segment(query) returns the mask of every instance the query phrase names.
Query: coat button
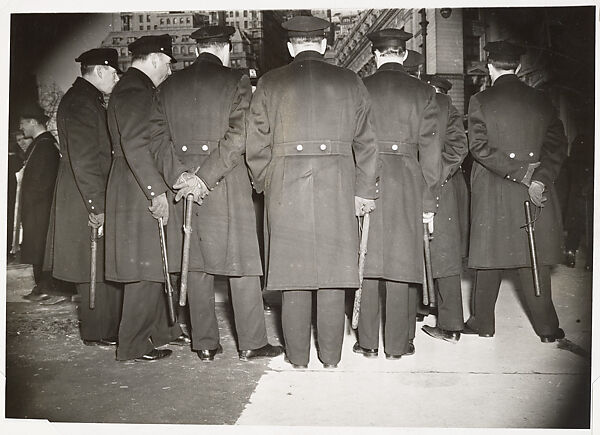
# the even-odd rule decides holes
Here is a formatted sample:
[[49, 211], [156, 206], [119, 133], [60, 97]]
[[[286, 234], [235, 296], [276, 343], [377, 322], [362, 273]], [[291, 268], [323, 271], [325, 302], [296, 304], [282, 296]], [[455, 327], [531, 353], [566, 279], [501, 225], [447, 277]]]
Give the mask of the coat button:
[[93, 203], [92, 202], [91, 198], [90, 200], [88, 200], [89, 203]]
[[391, 148], [393, 151], [397, 151], [398, 150], [398, 146], [397, 144], [393, 144]]
[[112, 149], [111, 154], [114, 155], [114, 150], [113, 151]]
[[533, 157], [534, 155], [533, 151], [532, 153], [531, 151], [529, 154], [530, 157]]
[[515, 158], [515, 153], [510, 153], [509, 156], [511, 159]]
[[152, 187], [149, 185], [147, 187], [148, 190], [151, 190]]
[[297, 150], [298, 151], [302, 151], [303, 149], [303, 147], [300, 143], [299, 146], [298, 144], [296, 148]]
[[378, 193], [379, 193], [379, 189], [376, 189], [375, 192]]
[[185, 152], [186, 150], [187, 152], [188, 147], [187, 149], [187, 145], [186, 147], [185, 145], [181, 147], [181, 150]]
[[208, 145], [204, 144], [202, 147], [203, 152], [204, 151], [208, 151], [209, 148]]
[[91, 208], [93, 211], [95, 207], [93, 206], [91, 206]]
[[150, 193], [151, 196], [155, 196], [155, 193], [153, 192]]
[[379, 186], [379, 182], [377, 182], [376, 181], [375, 186]]
[[321, 150], [324, 151], [328, 148], [327, 147], [326, 144], [321, 144], [320, 147]]

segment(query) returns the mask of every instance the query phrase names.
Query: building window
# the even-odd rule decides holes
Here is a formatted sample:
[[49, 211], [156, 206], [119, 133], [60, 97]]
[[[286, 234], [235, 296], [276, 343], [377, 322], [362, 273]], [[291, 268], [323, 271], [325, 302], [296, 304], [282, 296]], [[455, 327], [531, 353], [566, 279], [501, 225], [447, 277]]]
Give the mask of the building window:
[[163, 25], [164, 25], [164, 19], [162, 18], [160, 18], [160, 24]]
[[158, 27], [157, 25], [154, 25], [154, 26], [155, 31]]
[[192, 44], [190, 47], [189, 45], [188, 52], [190, 54], [194, 54], [194, 47]]
[[246, 17], [248, 16], [247, 10], [244, 10], [243, 12], [243, 16]]
[[167, 18], [166, 20], [166, 24], [169, 25], [171, 24], [170, 18]]
[[235, 11], [235, 17], [239, 17], [239, 11]]
[[174, 46], [173, 49], [173, 54], [178, 54], [179, 52], [179, 48], [178, 46]]
[[142, 23], [143, 23], [143, 15], [139, 15], [139, 22]]
[[139, 28], [139, 30], [144, 30], [144, 26], [142, 25], [140, 25]]
[[188, 42], [190, 38], [190, 36], [188, 35], [182, 35], [182, 42]]
[[147, 22], [151, 22], [150, 15], [146, 15], [146, 20]]
[[247, 29], [248, 27], [248, 21], [246, 20], [244, 20], [244, 29]]
[[125, 56], [127, 53], [127, 49], [125, 48], [121, 48], [120, 52], [121, 56]]
[[186, 19], [186, 23], [189, 24], [191, 23], [191, 21], [190, 17], [187, 17]]
[[119, 45], [120, 42], [120, 38], [118, 37], [113, 37], [113, 45]]

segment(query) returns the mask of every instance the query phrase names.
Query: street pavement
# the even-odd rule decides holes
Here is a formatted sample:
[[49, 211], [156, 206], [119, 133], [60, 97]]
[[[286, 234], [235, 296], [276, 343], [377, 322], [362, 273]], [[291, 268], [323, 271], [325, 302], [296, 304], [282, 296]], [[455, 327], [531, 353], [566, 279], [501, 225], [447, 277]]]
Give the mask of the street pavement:
[[[440, 432], [456, 433], [458, 427], [469, 433], [481, 433], [483, 428], [536, 428], [581, 429], [589, 427], [591, 324], [591, 273], [558, 265], [552, 276], [554, 300], [567, 340], [545, 345], [536, 336], [523, 309], [510, 273], [503, 282], [496, 310], [496, 337], [462, 336], [458, 345], [435, 340], [419, 330], [422, 324], [436, 324], [431, 315], [417, 325], [416, 354], [396, 361], [385, 360], [382, 349], [378, 358], [367, 359], [352, 352], [355, 336], [347, 327], [341, 363], [337, 369], [323, 369], [313, 348], [308, 370], [294, 370], [282, 357], [243, 363], [237, 357], [231, 307], [226, 301], [226, 282], [219, 281], [217, 310], [224, 352], [212, 363], [202, 363], [189, 348], [171, 346], [174, 352], [171, 358], [150, 363], [116, 362], [114, 348], [86, 347], [79, 338], [75, 303], [68, 302], [46, 306], [21, 299], [32, 288], [31, 269], [11, 266], [7, 269], [6, 378], [5, 428], [35, 428], [40, 419], [56, 423], [51, 427], [59, 433], [82, 433], [79, 425], [64, 425], [59, 422], [94, 422], [107, 424], [86, 426], [86, 430], [138, 433], [202, 430], [207, 433], [222, 431], [273, 433], [292, 432], [360, 433], [404, 428], [402, 433]], [[277, 309], [266, 315], [270, 342], [281, 344], [280, 316]], [[465, 319], [468, 315], [471, 277], [468, 272], [463, 280]], [[107, 423], [164, 424], [159, 426], [112, 425]]]

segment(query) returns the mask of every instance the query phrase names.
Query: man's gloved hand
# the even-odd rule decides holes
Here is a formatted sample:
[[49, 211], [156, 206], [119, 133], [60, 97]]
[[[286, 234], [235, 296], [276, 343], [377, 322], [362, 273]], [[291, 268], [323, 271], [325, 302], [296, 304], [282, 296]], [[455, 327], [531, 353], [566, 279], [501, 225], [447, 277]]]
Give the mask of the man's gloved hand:
[[374, 200], [362, 198], [355, 195], [355, 214], [359, 217], [371, 212], [376, 208]]
[[154, 218], [158, 220], [158, 219], [162, 218], [163, 222], [163, 225], [167, 225], [169, 216], [169, 212], [168, 201], [165, 193], [164, 193], [152, 199], [151, 204], [149, 210]]
[[175, 197], [175, 202], [178, 202], [182, 198], [186, 198], [190, 194], [192, 194], [195, 202], [201, 205], [202, 204], [202, 200], [209, 192], [209, 190], [205, 183], [198, 177], [194, 174], [191, 174], [187, 172], [183, 172], [179, 177], [176, 183], [173, 187], [178, 191]]
[[521, 181], [521, 183], [528, 187], [530, 186], [532, 176], [536, 168], [540, 167], [540, 162], [534, 162], [536, 163], [532, 163], [528, 164], [528, 167], [525, 175]]
[[99, 229], [98, 230], [98, 238], [101, 238], [103, 235], [103, 228], [105, 215], [102, 213], [98, 214], [90, 213], [88, 216], [88, 226]]
[[543, 201], [544, 203], [547, 199], [543, 194], [545, 189], [545, 185], [539, 181], [531, 181], [528, 191], [531, 200], [536, 206], [540, 207], [544, 207]]
[[434, 213], [432, 212], [423, 212], [423, 224], [427, 224], [428, 225], [428, 229], [430, 234], [433, 233], [434, 229]]

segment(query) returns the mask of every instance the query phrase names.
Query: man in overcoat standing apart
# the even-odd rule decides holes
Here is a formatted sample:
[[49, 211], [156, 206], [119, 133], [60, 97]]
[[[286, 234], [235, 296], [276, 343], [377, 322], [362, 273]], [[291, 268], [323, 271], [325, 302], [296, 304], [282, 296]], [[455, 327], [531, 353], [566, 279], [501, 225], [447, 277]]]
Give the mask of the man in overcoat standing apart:
[[[192, 348], [203, 362], [213, 360], [216, 353], [222, 352], [215, 309], [214, 275], [224, 275], [229, 277], [239, 349], [239, 359], [246, 360], [261, 357], [274, 357], [284, 352], [280, 346], [271, 346], [267, 340], [260, 282], [262, 271], [251, 185], [245, 161], [246, 117], [252, 94], [250, 79], [240, 71], [229, 69], [230, 39], [235, 30], [232, 26], [205, 26], [190, 34], [197, 42], [198, 56], [194, 64], [172, 76], [159, 87], [152, 116], [153, 147], [166, 154], [158, 159], [166, 180], [180, 190], [176, 199], [184, 198], [192, 192], [200, 206], [193, 206], [188, 292], [191, 323]], [[180, 272], [184, 213], [183, 200], [174, 205], [168, 228], [169, 264], [174, 272]]]
[[104, 220], [106, 186], [112, 159], [111, 146], [104, 103], [104, 95], [109, 95], [118, 81], [118, 53], [115, 49], [99, 48], [86, 51], [75, 60], [81, 63], [82, 77], [78, 77], [62, 99], [58, 107], [57, 120], [61, 157], [54, 196], [53, 209], [46, 247], [46, 265], [57, 279], [76, 283], [77, 292], [81, 297], [79, 308], [81, 338], [86, 345], [103, 344], [116, 344], [120, 315], [122, 295], [121, 287], [104, 281], [104, 238], [98, 238], [96, 260], [96, 285], [95, 308], [89, 309], [91, 242], [91, 227], [97, 228], [102, 235]]
[[329, 28], [330, 22], [311, 16], [296, 16], [283, 24], [289, 35], [288, 49], [294, 60], [288, 65], [269, 72], [260, 78], [252, 100], [248, 117], [247, 160], [256, 191], [265, 191], [266, 214], [266, 290], [283, 290], [282, 305], [282, 320], [287, 358], [295, 368], [306, 367], [309, 362], [312, 294], [317, 293], [317, 336], [319, 357], [325, 368], [335, 368], [340, 360], [345, 318], [344, 288], [358, 288], [358, 233], [356, 216], [373, 210], [376, 196], [377, 156], [376, 139], [371, 125], [370, 104], [367, 92], [360, 80], [353, 72], [326, 63], [323, 56], [326, 49], [325, 29]]
[[379, 312], [379, 284], [386, 285], [386, 322], [384, 326], [384, 346], [386, 358], [395, 359], [415, 353], [411, 338], [416, 322], [416, 289], [408, 283], [423, 283], [423, 223], [432, 223], [437, 206], [436, 192], [440, 176], [441, 150], [436, 136], [438, 108], [433, 88], [404, 71], [403, 62], [407, 57], [406, 42], [413, 35], [400, 29], [388, 28], [366, 35], [372, 43], [378, 69], [376, 73], [363, 80], [370, 94], [382, 168], [376, 211], [372, 214], [358, 331], [359, 340], [354, 346], [353, 351], [368, 357], [378, 355], [380, 317]]
[[172, 55], [171, 36], [166, 35], [144, 36], [129, 44], [128, 48], [132, 55], [132, 64], [114, 88], [108, 107], [108, 124], [113, 146], [113, 161], [107, 188], [106, 221], [106, 279], [124, 283], [124, 300], [118, 340], [117, 360], [151, 361], [169, 356], [172, 350], [156, 348], [176, 340], [183, 341], [179, 325], [168, 326], [166, 297], [163, 292], [164, 280], [158, 222], [161, 217], [165, 226], [168, 220], [168, 205], [166, 193], [169, 189], [156, 165], [150, 137], [150, 118], [155, 89], [171, 74], [170, 63], [175, 60]]
[[437, 308], [437, 326], [423, 325], [422, 330], [432, 337], [454, 343], [459, 341], [464, 322], [462, 301], [461, 278], [463, 251], [463, 240], [467, 238], [463, 223], [468, 217], [460, 207], [463, 202], [460, 196], [468, 194], [464, 177], [460, 166], [468, 152], [468, 145], [461, 115], [453, 104], [448, 92], [452, 87], [452, 83], [439, 75], [427, 76], [424, 81], [436, 89], [436, 101], [439, 107], [438, 120], [438, 138], [442, 153], [442, 171], [440, 179], [439, 207], [435, 217], [435, 233], [430, 243], [431, 249], [431, 258]]
[[21, 263], [32, 264], [35, 284], [30, 294], [24, 296], [25, 299], [36, 301], [50, 299], [48, 293], [53, 291], [53, 283], [49, 273], [43, 271], [43, 266], [46, 242], [52, 204], [52, 199], [59, 163], [59, 153], [54, 136], [45, 128], [49, 118], [37, 103], [24, 105], [20, 111], [20, 127], [25, 137], [34, 139], [25, 152], [25, 156], [21, 192], [23, 239], [21, 247]]
[[[551, 297], [551, 278], [550, 266], [562, 262], [562, 228], [560, 210], [554, 186], [554, 182], [567, 153], [567, 144], [562, 124], [550, 99], [541, 92], [526, 85], [516, 75], [520, 68], [520, 56], [525, 52], [522, 47], [506, 41], [494, 41], [483, 47], [488, 53], [488, 67], [493, 86], [471, 97], [469, 105], [469, 148], [475, 160], [471, 173], [472, 203], [469, 267], [476, 269], [476, 279], [471, 304], [471, 316], [466, 323], [463, 332], [491, 338], [495, 332], [495, 306], [504, 269], [517, 269], [520, 280], [520, 286], [535, 332], [543, 342], [551, 342], [564, 337]], [[541, 296], [535, 296], [523, 203], [529, 199], [532, 205], [537, 247]]]

